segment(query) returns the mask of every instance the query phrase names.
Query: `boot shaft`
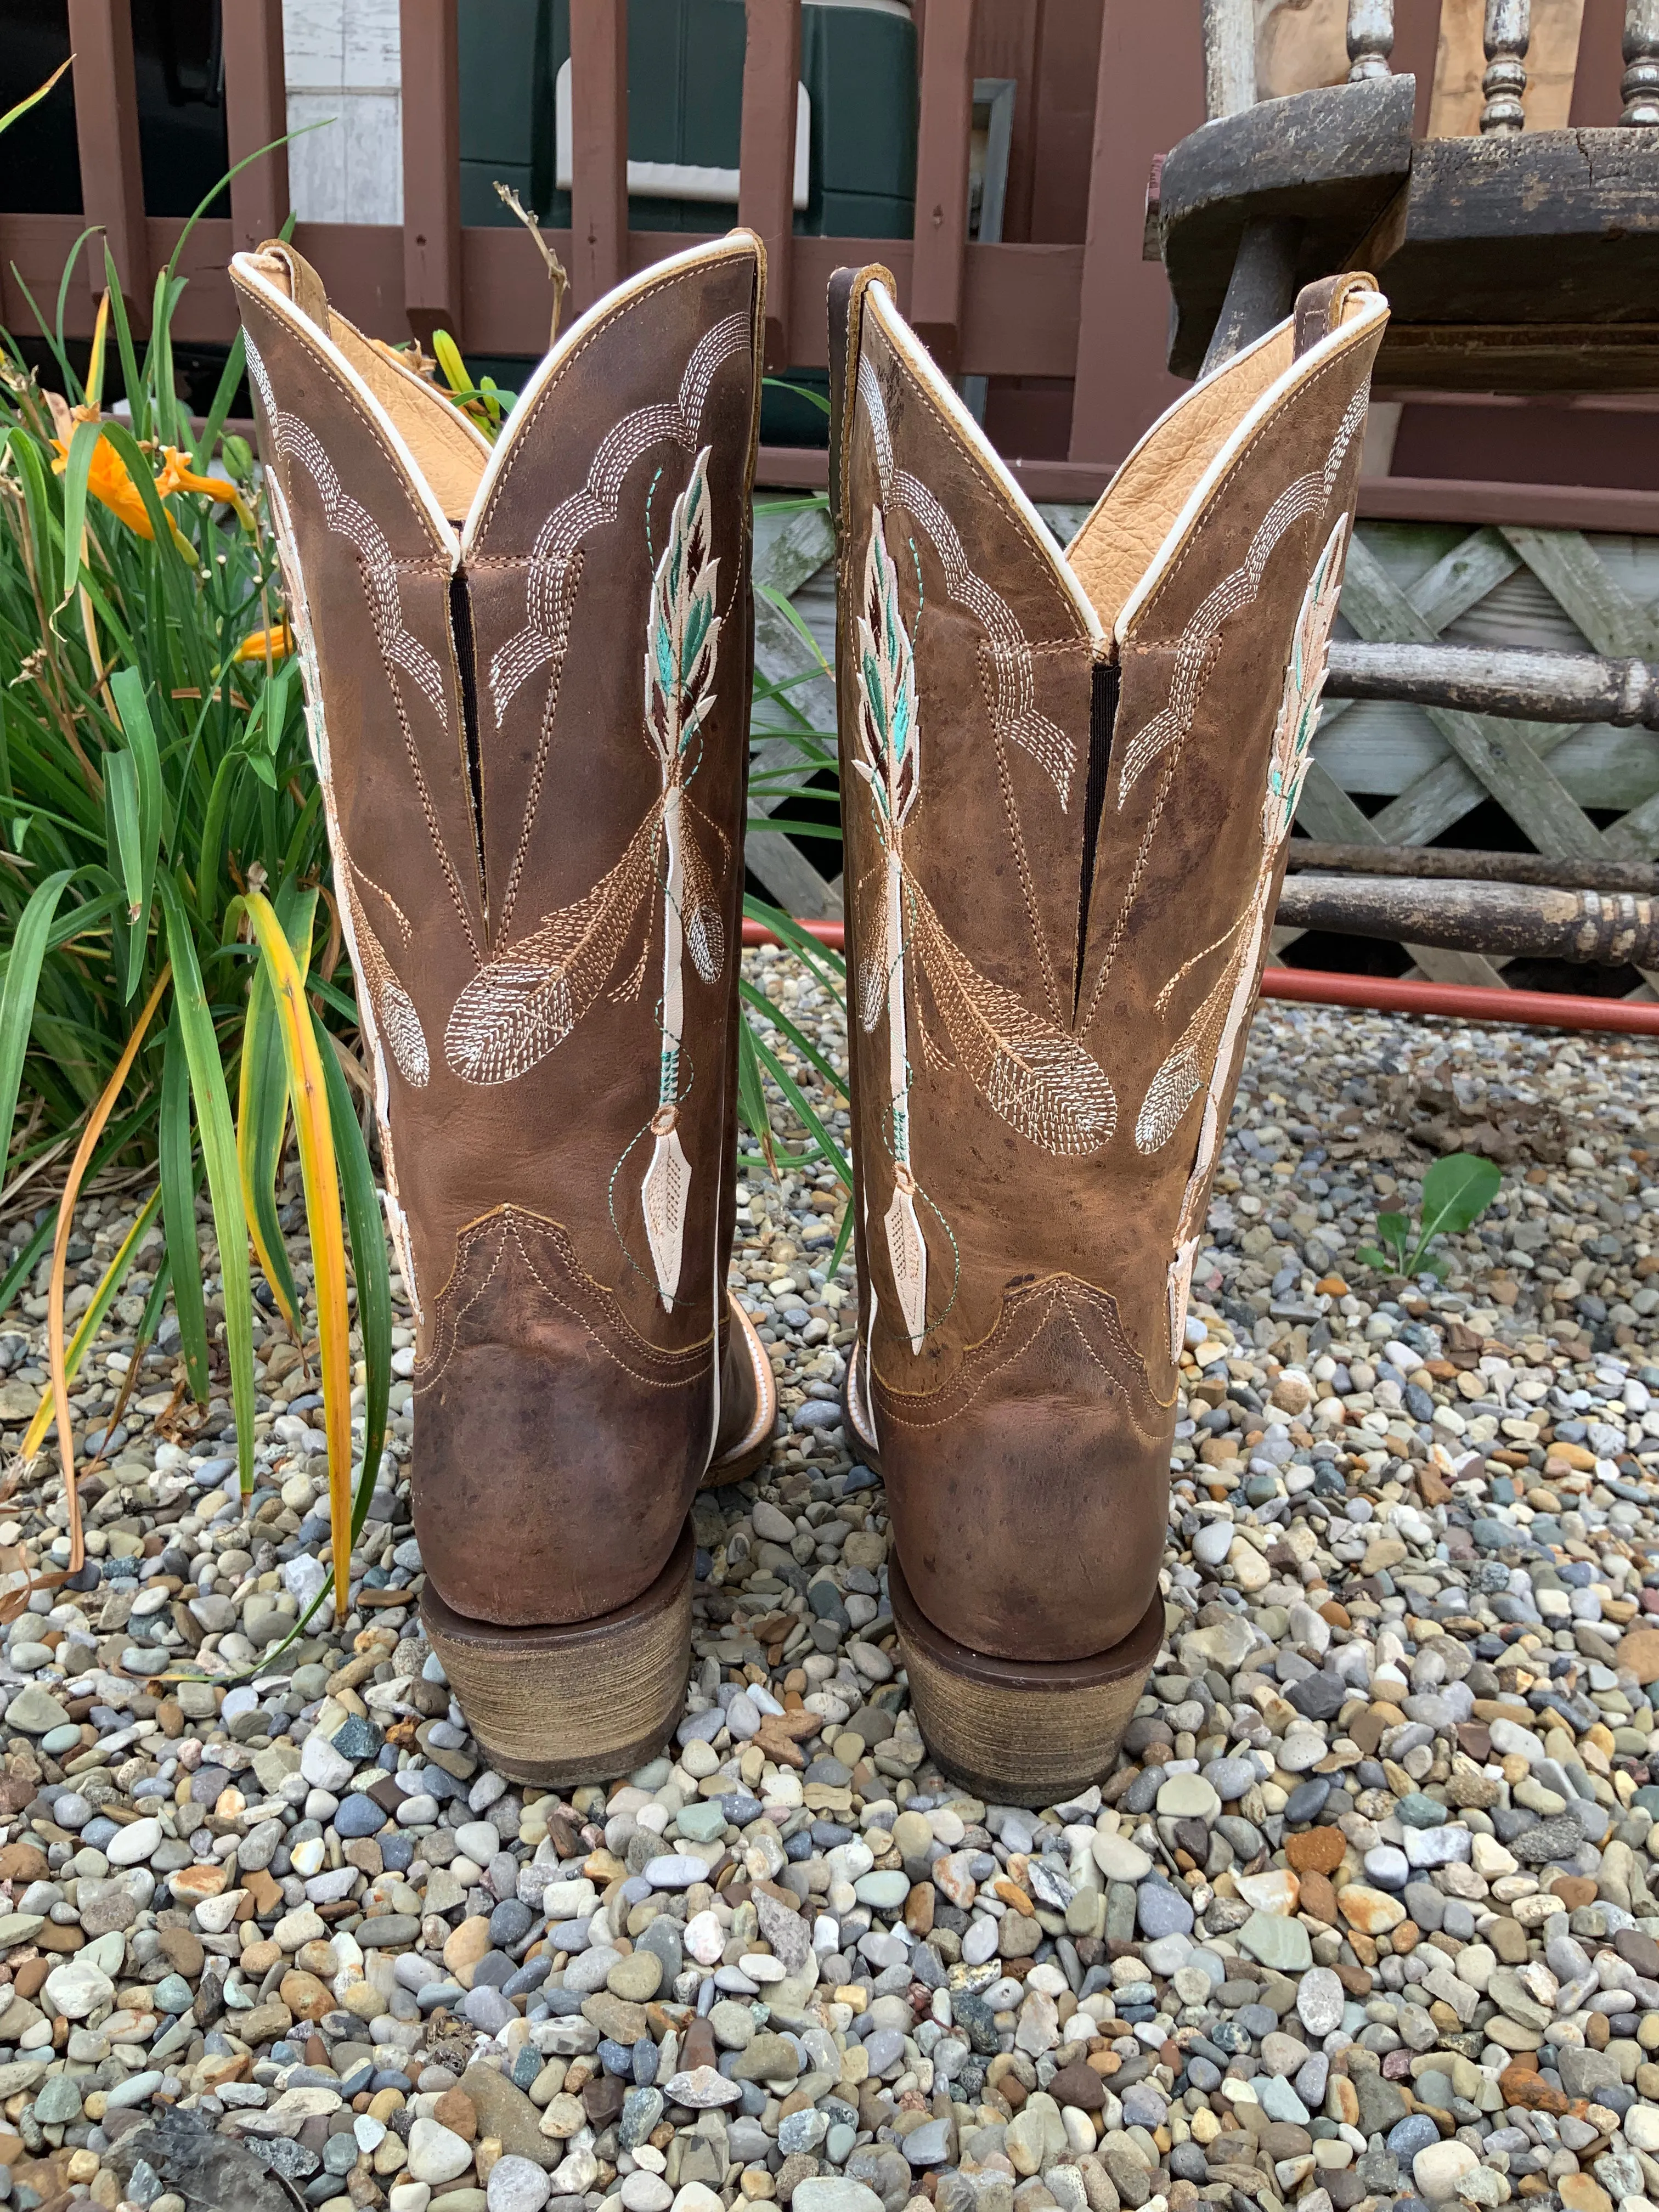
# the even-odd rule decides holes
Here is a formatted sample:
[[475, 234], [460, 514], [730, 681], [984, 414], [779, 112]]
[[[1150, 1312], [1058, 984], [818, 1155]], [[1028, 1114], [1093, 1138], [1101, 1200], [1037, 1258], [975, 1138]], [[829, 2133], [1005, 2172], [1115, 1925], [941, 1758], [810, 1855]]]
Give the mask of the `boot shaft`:
[[[313, 271], [276, 245], [233, 264], [331, 839], [335, 884], [377, 1090], [392, 1231], [418, 1324], [416, 1521], [447, 1595], [461, 1613], [543, 1623], [601, 1612], [634, 1595], [666, 1559], [715, 1442], [732, 1197], [737, 995], [750, 660], [750, 504], [757, 418], [764, 268], [759, 240], [739, 232], [631, 279], [569, 330], [532, 378], [493, 449], [447, 400], [328, 309]], [[596, 1496], [620, 1522], [580, 1563], [560, 1563], [558, 1528], [592, 1516]]]
[[897, 313], [879, 271], [846, 285], [846, 343], [830, 346], [842, 399], [836, 467], [840, 520], [840, 705], [849, 912], [849, 1042], [861, 1193], [858, 1224], [865, 1320], [852, 1410], [881, 1456], [906, 1575], [921, 1612], [974, 1650], [1055, 1661], [1104, 1651], [1135, 1628], [1157, 1581], [1188, 1293], [1310, 739], [1357, 481], [1370, 369], [1387, 310], [1366, 278], [1310, 289], [1298, 316], [1178, 403], [1143, 440], [1064, 556]]

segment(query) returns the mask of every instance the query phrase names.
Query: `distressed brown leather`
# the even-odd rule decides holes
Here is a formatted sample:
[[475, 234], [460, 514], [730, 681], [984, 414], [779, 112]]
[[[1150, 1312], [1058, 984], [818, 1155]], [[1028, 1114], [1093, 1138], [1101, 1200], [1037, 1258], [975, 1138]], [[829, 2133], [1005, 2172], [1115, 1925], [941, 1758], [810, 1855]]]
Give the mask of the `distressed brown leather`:
[[[335, 875], [377, 1088], [392, 1230], [417, 1322], [413, 1511], [428, 1578], [456, 1613], [501, 1626], [558, 1625], [626, 1604], [660, 1573], [710, 1462], [771, 1425], [771, 1380], [750, 1331], [730, 1322], [725, 1279], [733, 1227], [738, 968], [750, 666], [750, 502], [758, 410], [764, 259], [758, 239], [739, 231], [634, 278], [575, 324], [532, 377], [493, 452], [447, 401], [329, 309], [313, 271], [278, 245], [234, 262], [270, 494], [325, 797]], [[684, 1009], [678, 1056], [669, 1056], [671, 921]], [[668, 673], [653, 679], [649, 641], [661, 634]]]
[[[1163, 1555], [1179, 1354], [1218, 1136], [1230, 1107], [1311, 729], [1358, 477], [1369, 378], [1387, 309], [1368, 278], [1304, 295], [1298, 315], [1176, 404], [1126, 463], [1064, 556], [903, 323], [877, 271], [841, 284], [843, 328], [830, 339], [839, 417], [841, 759], [848, 886], [849, 1029], [864, 1334], [851, 1370], [850, 1413], [884, 1472], [897, 1554], [915, 1604], [942, 1632], [978, 1654], [1059, 1662], [1109, 1652], [1146, 1613]], [[914, 736], [894, 741], [914, 683]]]

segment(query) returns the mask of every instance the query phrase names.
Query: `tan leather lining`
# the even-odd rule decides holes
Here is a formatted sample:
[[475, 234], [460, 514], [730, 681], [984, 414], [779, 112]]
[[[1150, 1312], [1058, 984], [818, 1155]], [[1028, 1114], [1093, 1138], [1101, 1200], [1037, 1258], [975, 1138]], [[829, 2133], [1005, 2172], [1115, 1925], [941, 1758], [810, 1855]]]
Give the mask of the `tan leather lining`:
[[1293, 337], [1290, 323], [1193, 388], [1146, 437], [1126, 460], [1066, 550], [1066, 558], [1109, 634], [1127, 596], [1148, 568], [1206, 468], [1252, 404], [1291, 365]]
[[489, 449], [450, 402], [396, 359], [391, 349], [372, 340], [330, 307], [320, 276], [291, 246], [268, 241], [255, 258], [260, 273], [289, 295], [295, 306], [329, 337], [387, 413], [410, 449], [432, 494], [447, 520], [459, 524], [466, 516], [489, 458]]

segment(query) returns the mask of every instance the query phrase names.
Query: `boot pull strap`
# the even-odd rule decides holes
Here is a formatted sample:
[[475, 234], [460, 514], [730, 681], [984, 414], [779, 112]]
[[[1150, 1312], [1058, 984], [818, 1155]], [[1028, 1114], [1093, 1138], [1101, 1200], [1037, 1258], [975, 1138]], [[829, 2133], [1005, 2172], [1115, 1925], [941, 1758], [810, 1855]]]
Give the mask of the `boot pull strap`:
[[895, 280], [882, 264], [872, 264], [860, 269], [840, 268], [832, 274], [828, 292], [830, 397], [830, 507], [832, 526], [839, 540], [842, 521], [842, 491], [847, 442], [850, 435], [851, 403], [855, 397], [863, 295], [871, 282], [882, 281], [891, 291]]
[[284, 241], [274, 240], [264, 242], [258, 249], [258, 258], [266, 265], [266, 273], [283, 280], [293, 304], [326, 336], [331, 334], [330, 313], [325, 289], [318, 271], [293, 246]]
[[1313, 346], [1342, 325], [1349, 301], [1359, 292], [1376, 290], [1376, 279], [1366, 271], [1348, 271], [1305, 285], [1297, 294], [1294, 313], [1294, 356], [1298, 358]]

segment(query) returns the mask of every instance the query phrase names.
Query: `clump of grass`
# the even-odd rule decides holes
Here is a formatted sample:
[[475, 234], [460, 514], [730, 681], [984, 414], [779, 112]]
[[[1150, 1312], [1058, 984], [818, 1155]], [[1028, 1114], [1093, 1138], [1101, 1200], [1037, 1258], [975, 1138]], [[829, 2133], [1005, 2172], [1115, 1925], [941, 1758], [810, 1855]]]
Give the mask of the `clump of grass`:
[[[65, 1486], [71, 1575], [83, 1564], [68, 1384], [154, 1221], [165, 1238], [128, 1374], [136, 1376], [171, 1289], [190, 1395], [205, 1407], [216, 1374], [228, 1382], [243, 1495], [253, 1488], [255, 1260], [265, 1279], [259, 1296], [303, 1344], [304, 1316], [277, 1221], [277, 1183], [290, 1121], [301, 1161], [313, 1263], [333, 1529], [333, 1586], [342, 1591], [384, 1443], [391, 1366], [391, 1300], [385, 1241], [369, 1157], [348, 1078], [364, 1088], [321, 812], [270, 531], [251, 451], [224, 427], [244, 367], [239, 336], [204, 422], [192, 423], [176, 394], [171, 337], [184, 284], [175, 256], [158, 276], [141, 352], [106, 248], [107, 283], [84, 380], [64, 341], [64, 300], [88, 231], [66, 264], [53, 317], [30, 301], [62, 380], [62, 393], [43, 390], [9, 333], [0, 337], [0, 1128], [9, 1133], [0, 1220], [12, 1218], [67, 1166], [58, 1205], [23, 1238], [0, 1285], [2, 1311], [52, 1244], [50, 1392], [25, 1441], [37, 1451], [54, 1423]], [[67, 1253], [77, 1199], [90, 1181], [116, 1170], [154, 1183], [72, 1340], [64, 1319]], [[354, 1499], [348, 1247], [368, 1384]], [[210, 1327], [195, 1209], [205, 1182], [216, 1243], [222, 1316]], [[126, 406], [106, 411], [103, 390], [118, 362]]]

